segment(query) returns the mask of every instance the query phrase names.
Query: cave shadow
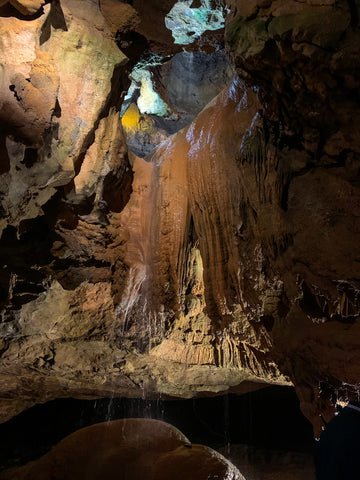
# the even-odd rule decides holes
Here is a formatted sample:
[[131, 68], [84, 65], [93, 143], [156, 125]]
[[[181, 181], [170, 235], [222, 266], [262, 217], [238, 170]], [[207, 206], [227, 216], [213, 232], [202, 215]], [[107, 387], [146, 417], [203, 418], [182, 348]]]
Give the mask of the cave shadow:
[[35, 14], [31, 15], [25, 15], [20, 12], [13, 6], [9, 3], [6, 4], [0, 7], [0, 17], [14, 17], [20, 20], [26, 21], [30, 21], [35, 20], [42, 16], [44, 14], [44, 10], [42, 6]]
[[41, 46], [50, 39], [51, 35], [51, 26], [55, 29], [60, 29], [64, 31], [68, 31], [68, 30], [64, 14], [61, 7], [60, 0], [53, 0], [50, 5], [50, 11], [44, 23], [41, 28], [40, 33], [40, 37], [39, 41]]
[[0, 135], [0, 175], [9, 172], [10, 168], [10, 160], [7, 149], [6, 144], [6, 136], [1, 134]]
[[269, 450], [277, 450], [313, 453], [314, 444], [312, 426], [300, 411], [298, 399], [293, 388], [274, 386], [241, 395], [233, 394], [184, 400], [109, 398], [90, 400], [60, 399], [32, 407], [0, 426], [0, 470], [15, 465], [21, 465], [42, 456], [54, 445], [66, 436], [79, 429], [96, 423], [123, 418], [152, 418], [168, 422], [180, 430], [194, 443], [206, 445], [216, 450], [233, 444], [244, 444]]

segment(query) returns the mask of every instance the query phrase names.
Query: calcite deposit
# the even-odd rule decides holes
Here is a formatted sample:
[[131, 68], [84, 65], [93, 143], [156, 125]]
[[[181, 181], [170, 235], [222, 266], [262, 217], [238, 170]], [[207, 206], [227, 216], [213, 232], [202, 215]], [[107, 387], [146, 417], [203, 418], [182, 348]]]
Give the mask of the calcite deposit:
[[[223, 48], [225, 39], [208, 32], [181, 54], [164, 21], [175, 2], [55, 0], [45, 4], [34, 2], [1, 2], [0, 13], [0, 119], [1, 263], [0, 414], [3, 421], [30, 405], [59, 397], [149, 396], [186, 397], [232, 391], [241, 392], [269, 384], [294, 385], [304, 414], [312, 421], [317, 434], [321, 428], [320, 413], [328, 418], [336, 401], [356, 395], [359, 382], [359, 175], [360, 161], [358, 96], [360, 56], [358, 2], [336, 1], [228, 0], [225, 43], [236, 76], [216, 51]], [[166, 118], [143, 112], [135, 94], [126, 113], [121, 110], [133, 67], [148, 48], [164, 57], [158, 67], [148, 70], [155, 94], [170, 107]], [[203, 55], [209, 63], [218, 58], [208, 72], [223, 72], [213, 83], [202, 77], [198, 91], [185, 72]], [[187, 96], [191, 89], [196, 107]]]

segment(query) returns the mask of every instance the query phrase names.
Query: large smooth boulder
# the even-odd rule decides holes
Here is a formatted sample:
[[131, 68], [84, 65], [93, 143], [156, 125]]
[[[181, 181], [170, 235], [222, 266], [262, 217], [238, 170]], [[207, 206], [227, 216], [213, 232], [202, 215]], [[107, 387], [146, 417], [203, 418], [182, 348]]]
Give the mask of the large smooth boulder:
[[64, 439], [47, 454], [37, 461], [31, 462], [23, 467], [8, 470], [0, 476], [2, 480], [51, 480], [105, 480], [109, 479], [128, 480], [212, 480], [244, 480], [242, 476], [235, 467], [216, 451], [201, 445], [192, 445], [184, 435], [174, 427], [162, 421], [147, 419], [124, 419], [94, 425], [77, 431]]

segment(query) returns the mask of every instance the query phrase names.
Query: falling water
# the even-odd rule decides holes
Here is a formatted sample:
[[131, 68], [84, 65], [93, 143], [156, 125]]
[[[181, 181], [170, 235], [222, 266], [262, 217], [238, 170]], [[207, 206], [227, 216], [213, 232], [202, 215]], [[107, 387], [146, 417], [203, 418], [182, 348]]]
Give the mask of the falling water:
[[[129, 316], [133, 307], [134, 307], [139, 298], [139, 293], [146, 278], [146, 266], [142, 265], [130, 267], [128, 274], [126, 286], [122, 296], [122, 302], [117, 307], [115, 311], [115, 316], [112, 328], [110, 334], [110, 338], [115, 346], [116, 341], [120, 339], [120, 342], [125, 337], [126, 331], [129, 321]], [[110, 422], [114, 417], [114, 403], [115, 391], [113, 391], [108, 401], [107, 410], [105, 418], [105, 422]], [[117, 327], [120, 323], [120, 329]]]
[[142, 286], [146, 278], [146, 270], [147, 270], [145, 265], [139, 265], [137, 266], [132, 266], [129, 271], [127, 281], [127, 283], [122, 296], [122, 301], [116, 309], [116, 319], [121, 322], [121, 332], [123, 336], [125, 332], [128, 322], [128, 317], [129, 313], [139, 298], [139, 293]]

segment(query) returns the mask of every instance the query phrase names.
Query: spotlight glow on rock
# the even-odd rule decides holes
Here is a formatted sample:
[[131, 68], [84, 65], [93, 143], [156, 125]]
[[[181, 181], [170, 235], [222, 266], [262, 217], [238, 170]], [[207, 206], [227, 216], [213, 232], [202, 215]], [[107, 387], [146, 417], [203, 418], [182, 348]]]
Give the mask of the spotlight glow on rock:
[[136, 91], [139, 90], [139, 96], [137, 100], [137, 105], [139, 109], [140, 113], [152, 114], [160, 116], [165, 116], [169, 113], [169, 109], [167, 105], [153, 88], [152, 75], [148, 68], [152, 66], [160, 64], [162, 57], [153, 54], [149, 59], [141, 61], [135, 66], [130, 75], [132, 82], [125, 98], [124, 98], [122, 114], [123, 114], [128, 106], [127, 102], [131, 100]]
[[177, 1], [165, 18], [165, 24], [167, 28], [171, 30], [175, 44], [186, 45], [192, 43], [195, 39], [199, 37], [207, 30], [217, 30], [223, 28], [225, 21], [225, 16], [228, 10], [217, 1], [214, 9], [212, 0], [201, 0], [201, 6], [198, 8], [190, 8], [194, 0]]

